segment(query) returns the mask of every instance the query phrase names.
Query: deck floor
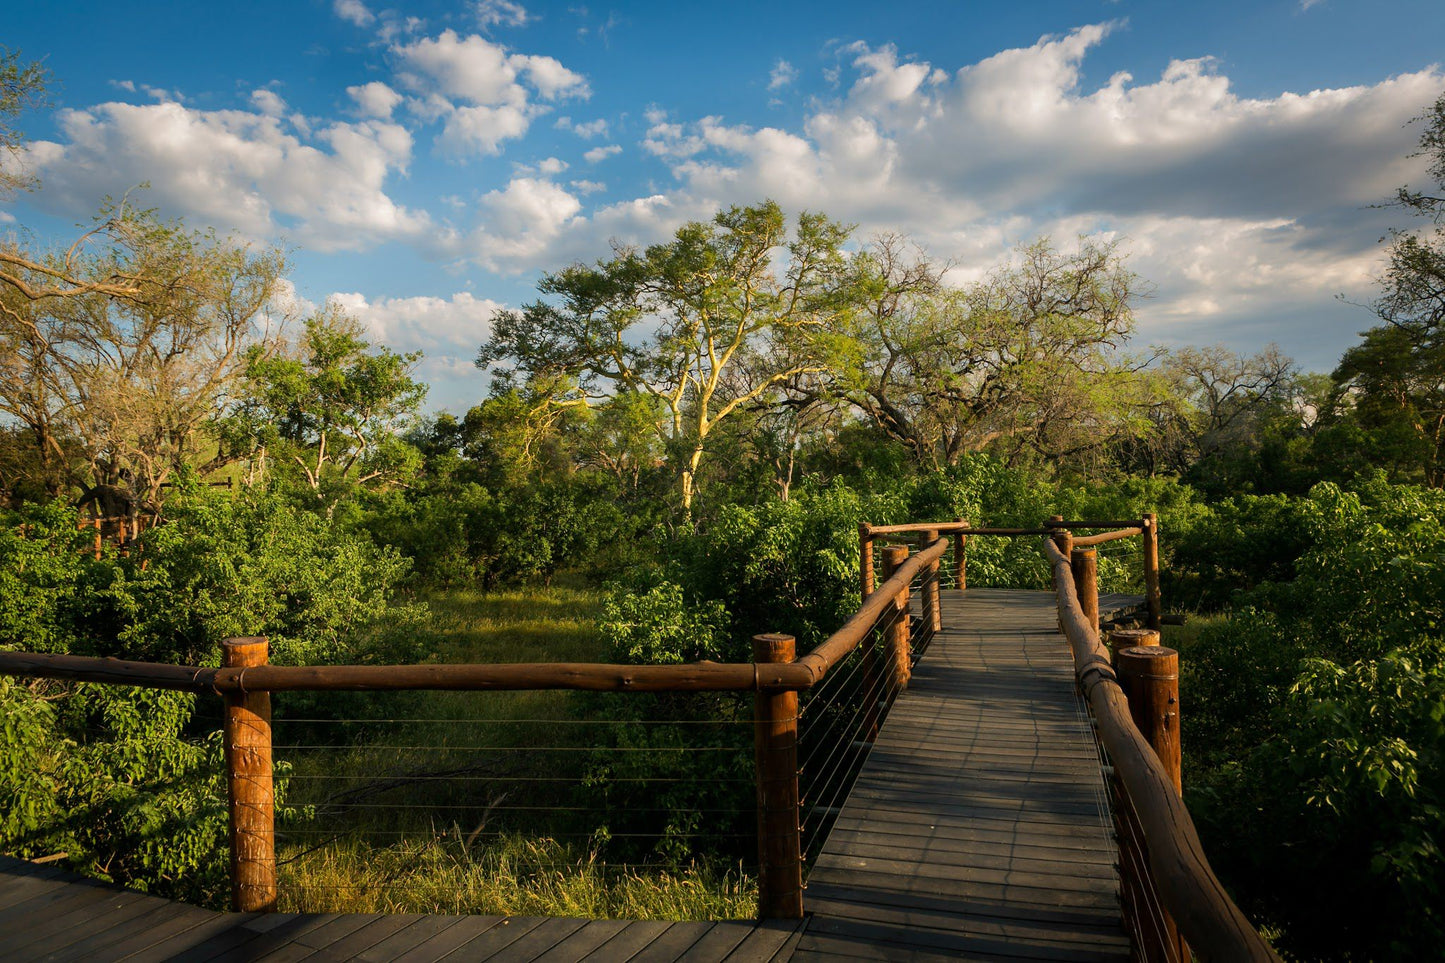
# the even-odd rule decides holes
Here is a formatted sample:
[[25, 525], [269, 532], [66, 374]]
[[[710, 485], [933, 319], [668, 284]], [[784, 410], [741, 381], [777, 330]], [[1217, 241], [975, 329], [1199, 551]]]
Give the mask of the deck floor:
[[[590, 921], [575, 919], [353, 914], [233, 914], [212, 912], [90, 881], [51, 867], [0, 857], [0, 961], [35, 961], [344, 961], [431, 963], [435, 961], [726, 961], [734, 963], [837, 959], [940, 960], [1125, 960], [1129, 947], [1121, 931], [1114, 849], [1092, 735], [1075, 692], [1069, 653], [1056, 629], [1052, 593], [974, 589], [943, 593], [943, 629], [916, 667], [911, 686], [895, 704], [807, 882], [808, 919], [800, 923]], [[1135, 600], [1110, 598], [1100, 608], [1125, 607]]]
[[[1129, 944], [1122, 933], [1115, 851], [1099, 763], [1089, 722], [1075, 691], [1070, 653], [1057, 629], [1053, 593], [971, 589], [967, 593], [943, 592], [942, 629], [918, 664], [908, 690], [896, 701], [809, 877], [804, 902], [812, 916], [792, 959], [1125, 960]], [[1132, 600], [1110, 599], [1111, 609]]]

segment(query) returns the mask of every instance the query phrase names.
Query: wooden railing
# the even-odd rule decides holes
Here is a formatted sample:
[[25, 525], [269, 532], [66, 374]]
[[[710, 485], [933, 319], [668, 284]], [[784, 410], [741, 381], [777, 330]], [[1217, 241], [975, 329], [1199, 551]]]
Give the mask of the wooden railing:
[[[0, 652], [0, 674], [165, 689], [220, 696], [225, 704], [223, 733], [229, 794], [232, 905], [238, 912], [274, 911], [277, 898], [270, 702], [272, 692], [439, 690], [459, 691], [572, 690], [620, 692], [753, 692], [759, 848], [759, 917], [802, 918], [803, 873], [797, 755], [800, 694], [821, 685], [832, 669], [866, 643], [865, 668], [890, 680], [881, 689], [894, 693], [905, 684], [911, 658], [909, 584], [936, 572], [947, 543], [937, 540], [909, 558], [899, 557], [889, 576], [840, 629], [806, 655], [795, 659], [792, 636], [760, 635], [754, 639], [754, 662], [671, 665], [628, 665], [604, 663], [552, 663], [286, 666], [268, 664], [266, 638], [237, 638], [224, 641], [221, 667], [204, 667], [25, 652]], [[925, 593], [935, 607], [929, 623], [936, 625], [937, 592]], [[871, 644], [882, 635], [883, 646]]]
[[[1071, 647], [1076, 678], [1094, 722], [1096, 736], [1108, 759], [1116, 830], [1120, 851], [1121, 893], [1125, 923], [1137, 960], [1187, 963], [1192, 954], [1205, 961], [1278, 961], [1277, 956], [1231, 899], [1210, 866], [1182, 796], [1178, 652], [1158, 645], [1157, 544], [1146, 540], [1145, 569], [1154, 573], [1147, 605], [1152, 629], [1112, 631], [1109, 649], [1100, 642], [1097, 585], [1092, 546], [1118, 538], [1154, 534], [1156, 526], [1114, 522], [1067, 522], [1051, 518], [1043, 547], [1052, 572], [1061, 628]], [[1070, 530], [1095, 526], [1116, 530], [1074, 539]]]

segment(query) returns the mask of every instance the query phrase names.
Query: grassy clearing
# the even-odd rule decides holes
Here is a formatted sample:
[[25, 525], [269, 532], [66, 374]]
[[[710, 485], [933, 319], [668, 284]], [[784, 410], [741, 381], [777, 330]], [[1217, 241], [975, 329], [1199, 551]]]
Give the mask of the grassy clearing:
[[459, 839], [415, 840], [380, 849], [352, 842], [312, 853], [282, 867], [281, 911], [466, 914], [660, 920], [735, 919], [751, 917], [756, 905], [756, 883], [736, 870], [724, 871], [703, 863], [676, 871], [617, 869], [553, 841], [516, 836], [485, 847], [468, 847]]
[[[294, 767], [287, 802], [312, 815], [280, 828], [282, 907], [297, 911], [468, 913], [645, 919], [725, 919], [750, 917], [755, 910], [755, 883], [738, 868], [704, 862], [682, 865], [608, 864], [586, 840], [614, 814], [581, 814], [578, 805], [605, 806], [605, 796], [580, 788], [609, 720], [596, 718], [596, 696], [565, 692], [351, 694], [332, 706], [309, 706], [278, 722], [278, 743], [334, 747], [277, 753]], [[418, 596], [432, 611], [425, 652], [436, 662], [601, 661], [607, 657], [596, 624], [602, 597], [596, 590], [565, 584], [489, 593], [468, 589], [431, 589]]]

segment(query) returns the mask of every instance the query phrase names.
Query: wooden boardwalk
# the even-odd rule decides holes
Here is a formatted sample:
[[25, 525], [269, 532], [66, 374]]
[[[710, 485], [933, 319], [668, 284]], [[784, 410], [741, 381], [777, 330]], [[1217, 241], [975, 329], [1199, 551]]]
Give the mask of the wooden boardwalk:
[[[799, 923], [589, 921], [569, 919], [353, 914], [220, 914], [89, 881], [50, 867], [0, 857], [0, 961], [314, 961], [579, 961], [630, 963], [677, 960], [777, 963], [790, 959], [987, 960], [1125, 960], [1129, 949], [1121, 929], [1113, 842], [1089, 723], [1075, 694], [1069, 652], [1056, 628], [1052, 593], [974, 589], [943, 593], [943, 629], [915, 669], [912, 685], [894, 706], [807, 882], [808, 919]], [[1104, 611], [1133, 603], [1134, 599], [1100, 599]]]
[[[942, 593], [943, 628], [926, 652], [906, 693], [896, 702], [809, 877], [804, 901], [812, 916], [793, 959], [1126, 960], [1129, 945], [1122, 931], [1114, 846], [1101, 773], [1088, 718], [1075, 692], [1071, 655], [1057, 628], [1053, 593], [974, 589]], [[1123, 607], [1132, 599], [1108, 599], [1102, 608]]]
[[788, 960], [802, 923], [608, 921], [552, 918], [354, 914], [247, 914], [217, 913], [83, 879], [72, 874], [0, 856], [0, 959], [8, 963], [27, 961], [176, 961], [182, 963], [264, 961], [275, 963], [362, 961], [369, 963], [433, 963], [437, 961], [576, 961], [662, 963], [681, 959], [733, 963], [765, 963]]

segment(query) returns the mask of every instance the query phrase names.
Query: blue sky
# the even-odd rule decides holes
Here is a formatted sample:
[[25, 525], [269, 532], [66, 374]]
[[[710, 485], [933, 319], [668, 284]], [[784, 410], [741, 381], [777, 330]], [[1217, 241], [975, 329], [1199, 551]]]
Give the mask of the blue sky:
[[460, 410], [484, 396], [485, 380], [469, 365], [494, 310], [529, 300], [539, 271], [607, 255], [610, 240], [649, 243], [722, 205], [776, 198], [787, 210], [820, 209], [869, 233], [903, 230], [969, 281], [1038, 235], [1116, 237], [1153, 293], [1140, 303], [1137, 345], [1222, 342], [1244, 351], [1275, 341], [1309, 368], [1327, 370], [1372, 318], [1363, 308], [1383, 261], [1381, 239], [1404, 215], [1368, 206], [1422, 175], [1408, 121], [1445, 89], [1445, 5], [1437, 2], [977, 3], [416, 3], [393, 7], [371, 0], [297, 0], [291, 3], [34, 3], [6, 13], [0, 43], [45, 62], [55, 81], [49, 109], [23, 119], [31, 144], [23, 160], [43, 187], [0, 205], [0, 230], [30, 230], [43, 239], [66, 238], [103, 198], [149, 181], [143, 200], [170, 215], [292, 249], [296, 296], [303, 306], [337, 296], [392, 348], [425, 351], [433, 405]]

